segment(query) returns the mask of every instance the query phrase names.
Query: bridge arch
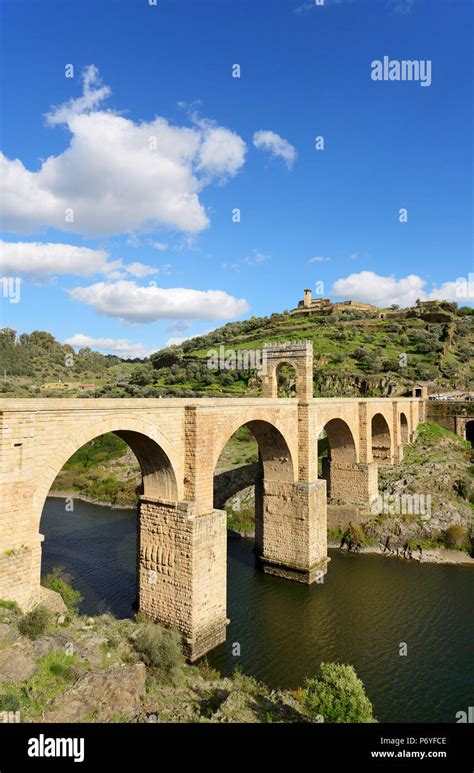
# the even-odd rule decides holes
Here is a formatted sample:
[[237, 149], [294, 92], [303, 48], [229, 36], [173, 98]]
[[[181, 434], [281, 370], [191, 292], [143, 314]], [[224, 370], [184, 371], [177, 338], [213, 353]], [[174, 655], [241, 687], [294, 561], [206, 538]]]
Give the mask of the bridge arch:
[[323, 428], [326, 433], [328, 440], [328, 456], [331, 461], [353, 464], [357, 461], [356, 447], [354, 437], [350, 427], [342, 418], [335, 418], [328, 421]]
[[327, 439], [327, 456], [323, 456], [321, 460], [321, 474], [327, 485], [326, 490], [328, 499], [349, 502], [353, 501], [354, 493], [351, 483], [357, 462], [357, 452], [355, 438], [349, 425], [343, 418], [333, 418], [326, 422], [319, 434], [318, 447], [324, 432]]
[[381, 465], [389, 465], [392, 460], [392, 437], [389, 425], [386, 418], [382, 413], [377, 413], [372, 417], [371, 424], [372, 452], [374, 461]]
[[401, 442], [404, 446], [409, 443], [409, 426], [407, 417], [404, 412], [400, 412], [399, 420], [400, 422], [400, 435]]
[[144, 492], [147, 496], [159, 497], [175, 501], [180, 495], [180, 481], [178, 476], [179, 462], [172, 445], [156, 425], [137, 419], [124, 416], [115, 418], [97, 420], [79, 428], [72, 426], [67, 428], [67, 435], [61, 439], [44, 460], [44, 468], [41, 481], [36, 490], [33, 498], [32, 529], [38, 532], [41, 515], [45, 501], [56, 477], [73, 454], [89, 442], [107, 433], [114, 433], [123, 439], [135, 454], [142, 472]]

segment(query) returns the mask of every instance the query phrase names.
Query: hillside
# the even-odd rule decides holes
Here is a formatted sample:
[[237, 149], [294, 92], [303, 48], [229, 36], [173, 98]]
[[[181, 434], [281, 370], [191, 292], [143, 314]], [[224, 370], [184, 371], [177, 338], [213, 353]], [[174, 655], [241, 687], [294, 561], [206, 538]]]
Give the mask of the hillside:
[[[124, 361], [115, 356], [103, 355], [85, 348], [75, 353], [71, 347], [59, 343], [48, 333], [37, 331], [19, 336], [11, 329], [0, 330], [0, 372], [3, 376], [0, 391], [1, 396], [92, 396], [96, 397], [155, 396], [258, 395], [260, 384], [255, 369], [209, 369], [210, 350], [256, 351], [268, 342], [308, 340], [313, 343], [315, 361], [314, 372], [314, 396], [385, 396], [402, 393], [417, 381], [426, 381], [435, 389], [469, 389], [474, 382], [474, 361], [470, 355], [474, 346], [474, 310], [464, 307], [444, 314], [440, 322], [410, 316], [391, 319], [352, 311], [339, 314], [296, 317], [286, 312], [227, 324], [206, 335], [185, 340], [182, 344], [157, 351], [147, 360]], [[288, 375], [282, 374], [281, 395], [291, 395], [293, 385]]]

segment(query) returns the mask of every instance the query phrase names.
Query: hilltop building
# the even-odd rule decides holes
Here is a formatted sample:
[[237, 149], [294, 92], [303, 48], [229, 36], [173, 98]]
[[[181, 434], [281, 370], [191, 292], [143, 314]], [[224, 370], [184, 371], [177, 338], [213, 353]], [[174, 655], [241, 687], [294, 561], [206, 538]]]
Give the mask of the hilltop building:
[[353, 311], [362, 312], [373, 317], [391, 319], [417, 317], [427, 322], [436, 322], [441, 323], [450, 322], [451, 316], [456, 310], [456, 304], [448, 301], [439, 300], [417, 301], [415, 306], [400, 309], [395, 306], [387, 309], [380, 309], [372, 304], [351, 300], [339, 302], [333, 302], [328, 298], [311, 298], [311, 289], [304, 289], [304, 299], [299, 301], [297, 308], [291, 310], [290, 314], [296, 317], [310, 315], [327, 315], [344, 312]]
[[311, 298], [311, 289], [304, 289], [304, 299], [299, 301], [298, 307], [290, 312], [293, 316], [302, 316], [314, 314], [330, 314], [356, 310], [368, 313], [376, 313], [378, 308], [370, 304], [356, 301], [346, 301], [333, 303], [329, 298]]

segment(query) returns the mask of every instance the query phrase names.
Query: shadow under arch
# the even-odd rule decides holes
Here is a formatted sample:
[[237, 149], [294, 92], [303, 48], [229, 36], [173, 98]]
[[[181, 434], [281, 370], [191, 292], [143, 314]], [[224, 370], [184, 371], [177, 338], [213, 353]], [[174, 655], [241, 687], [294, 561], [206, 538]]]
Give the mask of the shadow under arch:
[[404, 412], [400, 412], [400, 435], [401, 442], [404, 446], [409, 443], [409, 427], [407, 418]]
[[466, 422], [465, 431], [465, 438], [471, 445], [474, 449], [474, 420], [471, 420]]
[[371, 423], [372, 453], [374, 461], [379, 465], [390, 465], [392, 460], [392, 448], [390, 428], [388, 422], [380, 412], [373, 416]]
[[327, 484], [327, 498], [347, 502], [351, 502], [351, 493], [348, 489], [346, 480], [347, 476], [347, 470], [357, 464], [357, 452], [354, 437], [350, 427], [343, 419], [335, 418], [330, 420], [325, 424], [318, 437], [318, 456], [322, 451], [321, 468], [321, 475]]

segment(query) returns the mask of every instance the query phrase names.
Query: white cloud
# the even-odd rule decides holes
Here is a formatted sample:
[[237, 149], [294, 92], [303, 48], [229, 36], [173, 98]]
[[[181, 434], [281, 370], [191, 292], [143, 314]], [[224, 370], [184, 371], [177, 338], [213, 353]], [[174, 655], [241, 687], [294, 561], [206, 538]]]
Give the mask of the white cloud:
[[166, 264], [156, 267], [149, 266], [140, 262], [136, 262], [126, 265], [120, 259], [112, 261], [108, 252], [101, 249], [95, 249], [62, 243], [30, 242], [7, 242], [0, 240], [0, 266], [3, 274], [8, 275], [23, 276], [33, 281], [42, 282], [57, 276], [66, 275], [73, 275], [81, 277], [88, 277], [97, 274], [104, 274], [110, 279], [120, 279], [129, 276], [140, 278], [160, 273], [170, 275], [171, 264]]
[[72, 299], [92, 306], [101, 314], [128, 322], [148, 323], [160, 319], [230, 319], [246, 313], [250, 308], [244, 299], [237, 299], [224, 291], [214, 290], [203, 291], [183, 288], [173, 288], [167, 289], [158, 287], [153, 283], [147, 286], [138, 286], [136, 282], [123, 280], [115, 282], [101, 282], [85, 287], [77, 287], [68, 291]]
[[130, 342], [126, 339], [100, 338], [94, 338], [81, 333], [77, 333], [65, 340], [63, 344], [68, 344], [77, 350], [81, 348], [86, 347], [108, 354], [113, 354], [123, 358], [133, 358], [137, 357], [144, 358], [157, 349], [149, 349], [142, 343], [134, 343]]
[[383, 276], [370, 271], [361, 271], [335, 281], [331, 289], [331, 296], [371, 303], [380, 307], [385, 307], [395, 304], [405, 307], [414, 305], [416, 300], [450, 300], [458, 302], [462, 305], [464, 301], [460, 294], [460, 285], [458, 281], [443, 282], [439, 287], [433, 286], [430, 290], [426, 289], [427, 281], [418, 275], [412, 274], [398, 280], [393, 276]]
[[308, 260], [308, 263], [324, 262], [331, 261], [331, 257], [320, 256], [316, 256], [311, 258]]
[[151, 275], [159, 273], [160, 269], [149, 266], [140, 262], [135, 262], [131, 264], [128, 264], [126, 268], [128, 274], [134, 277], [138, 278], [142, 278]]
[[[65, 124], [71, 134], [70, 144], [63, 153], [47, 158], [37, 171], [29, 171], [19, 159], [10, 160], [0, 153], [0, 172], [4, 181], [2, 189], [2, 210], [4, 214], [4, 230], [26, 233], [33, 233], [48, 227], [89, 236], [151, 230], [160, 227], [176, 229], [188, 233], [197, 233], [209, 226], [209, 218], [199, 198], [200, 191], [213, 179], [223, 180], [235, 174], [245, 162], [246, 144], [237, 134], [209, 120], [199, 119], [192, 127], [174, 126], [161, 116], [147, 122], [138, 123], [112, 112], [97, 108], [111, 91], [100, 83], [97, 69], [92, 66], [84, 70], [84, 96], [53, 109], [47, 116], [48, 125]], [[72, 212], [73, 222], [66, 222], [66, 211]]]
[[150, 245], [153, 248], [160, 251], [166, 251], [167, 247], [169, 246], [165, 243], [159, 242], [151, 242]]
[[51, 126], [63, 124], [69, 124], [73, 118], [97, 107], [102, 102], [110, 96], [111, 92], [110, 88], [102, 84], [98, 69], [93, 65], [88, 65], [83, 72], [83, 95], [77, 99], [72, 98], [66, 103], [54, 108], [45, 116], [47, 124]]
[[265, 150], [269, 152], [271, 156], [282, 158], [290, 170], [296, 160], [297, 154], [296, 149], [285, 139], [276, 133], [270, 130], [259, 130], [253, 134], [253, 143], [256, 148], [261, 150]]
[[109, 274], [122, 267], [122, 261], [109, 261], [109, 254], [104, 250], [59, 243], [25, 242], [10, 242], [0, 241], [0, 263], [3, 273], [7, 275], [20, 275], [39, 281], [45, 280], [53, 276], [70, 274], [85, 277], [100, 273]]

